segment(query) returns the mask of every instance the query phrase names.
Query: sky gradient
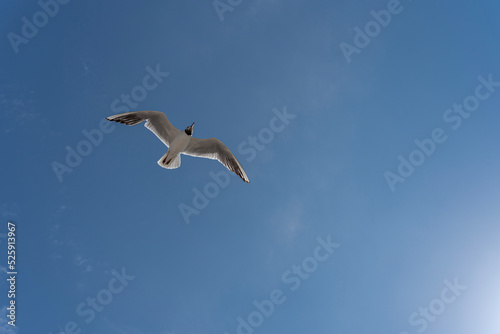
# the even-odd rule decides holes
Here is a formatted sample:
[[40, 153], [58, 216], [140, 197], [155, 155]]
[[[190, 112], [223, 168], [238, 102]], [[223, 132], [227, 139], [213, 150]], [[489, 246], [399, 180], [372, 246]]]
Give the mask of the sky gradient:
[[[150, 334], [226, 333], [411, 334], [417, 333], [496, 334], [500, 331], [500, 268], [498, 264], [500, 225], [500, 148], [500, 43], [500, 2], [491, 0], [474, 2], [380, 1], [221, 0], [217, 1], [118, 1], [96, 2], [43, 0], [39, 1], [6, 1], [1, 5], [0, 128], [2, 156], [0, 246], [0, 332], [7, 334], [41, 333]], [[105, 121], [106, 116], [133, 110], [160, 110], [180, 130], [195, 122], [194, 137], [217, 137], [231, 149], [251, 179], [248, 185], [216, 161], [183, 156], [181, 168], [166, 171], [155, 163], [168, 149], [142, 125], [131, 127]], [[7, 221], [17, 223], [16, 328], [7, 325], [6, 241]]]

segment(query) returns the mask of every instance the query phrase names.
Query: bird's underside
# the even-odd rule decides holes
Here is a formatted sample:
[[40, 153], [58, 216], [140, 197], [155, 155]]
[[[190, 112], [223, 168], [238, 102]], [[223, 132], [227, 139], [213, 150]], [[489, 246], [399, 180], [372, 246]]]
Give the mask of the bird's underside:
[[136, 125], [146, 121], [145, 126], [159, 138], [169, 149], [157, 162], [162, 168], [172, 169], [180, 167], [181, 161], [180, 153], [196, 157], [200, 157], [217, 160], [230, 170], [236, 174], [244, 181], [249, 183], [249, 180], [241, 165], [229, 149], [221, 141], [216, 138], [199, 139], [191, 136], [194, 123], [183, 131], [181, 131], [173, 126], [164, 113], [157, 111], [139, 111], [135, 112], [128, 112], [107, 117], [106, 119], [128, 125]]

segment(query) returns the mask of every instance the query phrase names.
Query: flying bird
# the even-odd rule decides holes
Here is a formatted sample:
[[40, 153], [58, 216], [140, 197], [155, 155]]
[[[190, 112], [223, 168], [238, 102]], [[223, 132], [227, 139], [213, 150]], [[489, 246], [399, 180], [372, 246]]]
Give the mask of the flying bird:
[[201, 139], [192, 137], [194, 122], [183, 131], [181, 131], [172, 125], [164, 113], [157, 111], [139, 111], [135, 112], [129, 112], [106, 117], [107, 120], [126, 124], [131, 126], [139, 124], [146, 121], [145, 127], [155, 134], [168, 148], [167, 152], [156, 162], [162, 167], [168, 169], [174, 169], [180, 167], [181, 163], [181, 154], [217, 160], [230, 170], [238, 175], [244, 182], [249, 183], [249, 180], [241, 165], [229, 149], [221, 141], [216, 138]]

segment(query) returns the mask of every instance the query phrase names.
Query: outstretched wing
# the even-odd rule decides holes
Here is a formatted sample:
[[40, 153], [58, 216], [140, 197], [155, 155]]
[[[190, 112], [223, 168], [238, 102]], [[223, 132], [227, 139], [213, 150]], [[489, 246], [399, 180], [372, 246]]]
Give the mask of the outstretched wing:
[[230, 170], [238, 175], [245, 182], [249, 183], [249, 180], [241, 165], [229, 149], [221, 141], [216, 138], [200, 139], [192, 137], [186, 149], [181, 153], [196, 157], [200, 157], [217, 160]]
[[180, 130], [179, 130], [172, 125], [164, 113], [157, 111], [139, 111], [135, 112], [129, 112], [106, 117], [107, 120], [121, 123], [133, 126], [146, 121], [145, 126], [147, 128], [151, 131], [168, 147]]

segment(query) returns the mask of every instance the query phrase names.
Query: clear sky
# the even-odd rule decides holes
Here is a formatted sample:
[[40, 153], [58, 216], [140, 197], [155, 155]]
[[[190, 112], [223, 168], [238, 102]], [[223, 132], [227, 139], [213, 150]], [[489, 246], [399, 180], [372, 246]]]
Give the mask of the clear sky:
[[[298, 0], [110, 1], [3, 1], [0, 12], [1, 42], [0, 65], [1, 207], [0, 242], [0, 332], [5, 334], [58, 333], [154, 334], [223, 333], [412, 334], [416, 333], [497, 334], [500, 330], [499, 310], [500, 194], [500, 61], [499, 1], [302, 1]], [[218, 137], [234, 152], [251, 180], [248, 185], [216, 161], [183, 156], [181, 168], [167, 171], [155, 163], [168, 149], [142, 125], [133, 127], [102, 121], [107, 116], [121, 112], [146, 109], [163, 111], [180, 130], [195, 122], [194, 137]], [[7, 223], [16, 221], [16, 328], [7, 324]]]

